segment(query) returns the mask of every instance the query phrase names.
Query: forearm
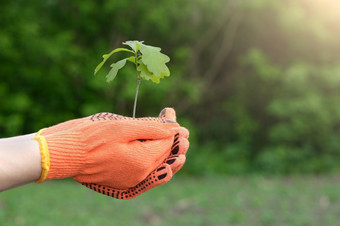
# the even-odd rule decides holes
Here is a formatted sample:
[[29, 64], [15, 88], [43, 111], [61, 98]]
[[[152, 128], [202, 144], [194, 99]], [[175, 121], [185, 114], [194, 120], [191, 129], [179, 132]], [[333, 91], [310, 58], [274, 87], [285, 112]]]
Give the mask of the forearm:
[[39, 146], [38, 142], [31, 139], [35, 137], [35, 133], [26, 135], [0, 139], [0, 191], [2, 191], [15, 187], [29, 183], [35, 181], [40, 178], [41, 172], [41, 158]]

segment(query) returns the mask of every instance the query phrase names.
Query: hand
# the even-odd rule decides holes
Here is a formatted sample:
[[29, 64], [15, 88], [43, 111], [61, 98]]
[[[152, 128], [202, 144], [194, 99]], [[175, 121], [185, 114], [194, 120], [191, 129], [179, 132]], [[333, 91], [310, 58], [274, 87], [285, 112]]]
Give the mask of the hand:
[[77, 181], [94, 190], [117, 198], [124, 199], [132, 198], [156, 186], [166, 182], [181, 168], [185, 161], [185, 154], [189, 145], [188, 139], [189, 132], [177, 124], [174, 109], [167, 108], [163, 110], [159, 118], [130, 118], [108, 113], [100, 113], [84, 118], [68, 121], [43, 130], [38, 133], [35, 139], [39, 141], [42, 157], [42, 163], [43, 173], [38, 182], [50, 179], [72, 177]]
[[[119, 199], [129, 199], [134, 198], [147, 191], [155, 187], [165, 183], [169, 181], [176, 172], [182, 167], [186, 160], [185, 155], [189, 147], [189, 143], [187, 139], [189, 135], [188, 131], [182, 127], [179, 132], [175, 134], [171, 148], [168, 152], [168, 156], [164, 159], [163, 163], [154, 170], [142, 181], [135, 186], [129, 188], [123, 189], [117, 189], [109, 186], [105, 186], [97, 184], [91, 183], [81, 183], [91, 189], [100, 193]], [[160, 114], [160, 118], [176, 121], [175, 111], [169, 108], [165, 108]]]

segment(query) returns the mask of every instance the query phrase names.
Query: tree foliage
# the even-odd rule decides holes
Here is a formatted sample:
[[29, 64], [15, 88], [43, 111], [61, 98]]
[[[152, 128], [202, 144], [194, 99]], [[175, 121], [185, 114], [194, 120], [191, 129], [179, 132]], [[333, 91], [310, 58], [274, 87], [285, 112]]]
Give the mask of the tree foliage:
[[[135, 72], [129, 67], [121, 69], [120, 79], [108, 85], [102, 82], [101, 76], [91, 76], [101, 54], [109, 49], [118, 48], [124, 40], [145, 40], [153, 45], [162, 47], [172, 60], [169, 66], [173, 75], [158, 87], [152, 83], [144, 83], [139, 98], [139, 116], [157, 115], [164, 106], [176, 107], [179, 122], [191, 130], [191, 145], [184, 171], [195, 174], [210, 173], [234, 173], [239, 174], [253, 172], [281, 173], [326, 172], [339, 170], [340, 156], [340, 70], [339, 66], [340, 38], [340, 6], [336, 1], [298, 0], [283, 0], [279, 1], [261, 0], [236, 1], [212, 0], [185, 1], [181, 0], [135, 1], [130, 0], [93, 2], [89, 0], [77, 1], [2, 1], [0, 11], [0, 132], [2, 137], [34, 132], [41, 128], [77, 117], [86, 116], [102, 110], [130, 116], [135, 91]], [[147, 79], [151, 70], [158, 73], [165, 70], [146, 66], [151, 63], [147, 60], [138, 69]], [[126, 62], [119, 62], [116, 69]]]

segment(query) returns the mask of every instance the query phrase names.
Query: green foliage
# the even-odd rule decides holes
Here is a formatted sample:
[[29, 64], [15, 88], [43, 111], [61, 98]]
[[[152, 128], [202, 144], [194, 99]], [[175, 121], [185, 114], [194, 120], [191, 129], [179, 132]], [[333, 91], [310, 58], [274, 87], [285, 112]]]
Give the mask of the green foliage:
[[119, 70], [125, 66], [127, 59], [123, 59], [115, 63], [111, 64], [110, 68], [111, 67], [112, 68], [109, 72], [106, 77], [107, 78], [107, 82], [109, 82], [115, 79], [116, 76]]
[[158, 83], [159, 81], [158, 77], [159, 78], [163, 78], [170, 75], [169, 69], [167, 68], [166, 63], [170, 61], [170, 58], [160, 52], [161, 50], [162, 49], [158, 48], [141, 44], [140, 47], [140, 51], [142, 54], [141, 63], [143, 63], [147, 68], [150, 74], [154, 74], [153, 75], [150, 79], [155, 82]]
[[[255, 165], [266, 172], [285, 173], [320, 172], [324, 170], [337, 169], [340, 155], [340, 146], [335, 147], [334, 140], [338, 139], [340, 134], [336, 126], [340, 124], [340, 107], [337, 96], [340, 96], [340, 69], [338, 65], [316, 66], [309, 63], [298, 62], [281, 69], [281, 68], [270, 62], [264, 54], [257, 50], [251, 50], [246, 60], [251, 67], [255, 69], [254, 77], [255, 75], [261, 83], [257, 84], [259, 92], [250, 98], [261, 99], [265, 104], [261, 114], [270, 122], [269, 126], [264, 125], [256, 130], [257, 133], [266, 134], [265, 143], [257, 143], [263, 148], [260, 153], [253, 155]], [[269, 77], [268, 71], [272, 71]], [[276, 87], [272, 90], [270, 87]]]
[[112, 51], [108, 54], [104, 54], [103, 56], [103, 60], [95, 69], [94, 74], [96, 74], [101, 68], [107, 60], [109, 57], [115, 53], [123, 51], [129, 52], [134, 54], [134, 52], [125, 48], [118, 48]]
[[115, 53], [125, 51], [133, 54], [133, 56], [128, 57], [110, 65], [111, 69], [106, 77], [108, 82], [114, 80], [119, 70], [123, 68], [128, 61], [135, 64], [136, 70], [141, 73], [139, 76], [143, 79], [152, 81], [159, 84], [161, 78], [163, 78], [166, 76], [170, 76], [170, 71], [166, 65], [170, 60], [170, 58], [164, 54], [160, 52], [161, 50], [160, 48], [146, 45], [141, 41], [127, 41], [122, 44], [127, 45], [133, 50], [131, 50], [124, 48], [119, 48], [115, 49], [108, 54], [103, 55], [103, 60], [95, 69], [95, 75], [101, 68], [108, 59], [110, 57]]
[[[142, 83], [143, 89], [139, 96], [140, 101], [139, 114], [145, 116], [156, 116], [163, 107], [170, 106], [176, 108], [178, 122], [190, 129], [190, 146], [187, 161], [180, 173], [195, 174], [241, 174], [258, 172], [282, 174], [330, 172], [340, 170], [340, 111], [339, 107], [340, 77], [339, 59], [340, 45], [340, 12], [338, 4], [333, 1], [282, 0], [278, 1], [262, 0], [237, 1], [213, 0], [185, 1], [181, 0], [137, 1], [129, 0], [105, 1], [99, 4], [89, 0], [77, 1], [5, 1], [0, 6], [0, 137], [31, 133], [47, 126], [102, 111], [112, 112], [123, 115], [130, 115], [135, 95], [136, 69], [141, 78], [155, 81]], [[125, 42], [125, 48], [119, 48], [122, 41], [131, 39], [146, 40], [156, 46], [161, 46], [171, 59], [171, 78], [163, 80], [160, 87], [155, 83], [168, 74], [166, 66], [158, 68], [147, 58], [135, 68], [121, 65], [134, 63], [135, 52], [150, 51], [165, 65], [168, 59], [156, 48], [144, 49], [136, 42]], [[103, 83], [101, 76], [90, 76], [98, 63], [96, 59], [110, 48], [119, 51], [104, 56], [103, 61], [98, 67], [112, 79], [119, 73], [119, 79], [107, 84]], [[110, 59], [115, 63], [113, 67], [102, 67]]]

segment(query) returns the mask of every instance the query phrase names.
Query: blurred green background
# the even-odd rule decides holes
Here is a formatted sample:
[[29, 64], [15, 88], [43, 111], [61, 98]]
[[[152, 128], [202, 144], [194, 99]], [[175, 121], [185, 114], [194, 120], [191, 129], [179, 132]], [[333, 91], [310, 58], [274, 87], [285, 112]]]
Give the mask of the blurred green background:
[[[161, 47], [163, 52], [171, 57], [169, 65], [172, 77], [162, 80], [159, 86], [148, 81], [142, 81], [137, 108], [137, 116], [156, 116], [163, 107], [170, 106], [176, 109], [179, 123], [190, 129], [190, 147], [185, 165], [179, 174], [179, 179], [161, 187], [157, 191], [131, 202], [130, 206], [124, 202], [109, 199], [85, 190], [81, 195], [77, 193], [81, 188], [68, 182], [42, 185], [32, 185], [3, 193], [0, 197], [1, 219], [9, 225], [48, 225], [45, 216], [63, 218], [76, 225], [85, 224], [74, 215], [61, 212], [51, 215], [30, 197], [35, 192], [45, 192], [44, 206], [54, 205], [49, 190], [61, 199], [68, 192], [58, 193], [62, 189], [69, 191], [77, 200], [70, 209], [87, 206], [88, 219], [96, 218], [90, 208], [104, 208], [103, 221], [88, 220], [88, 225], [120, 225], [106, 208], [112, 205], [134, 210], [124, 212], [128, 217], [136, 212], [136, 205], [151, 205], [137, 214], [142, 216], [146, 209], [161, 208], [156, 214], [157, 221], [149, 221], [142, 217], [130, 218], [130, 224], [172, 224], [164, 211], [179, 200], [189, 200], [187, 205], [201, 205], [199, 210], [188, 213], [181, 211], [173, 215], [184, 225], [192, 219], [195, 225], [221, 225], [225, 223], [241, 225], [309, 225], [329, 225], [340, 220], [340, 196], [339, 183], [340, 161], [340, 2], [336, 0], [249, 0], [245, 1], [225, 0], [150, 0], [146, 1], [120, 0], [102, 1], [30, 0], [5, 0], [0, 2], [0, 138], [29, 133], [71, 119], [105, 111], [131, 116], [136, 83], [135, 73], [132, 66], [120, 71], [115, 81], [109, 84], [105, 82], [105, 71], [93, 76], [94, 67], [101, 61], [101, 55], [121, 46], [124, 40], [144, 40], [146, 44]], [[247, 196], [252, 196], [256, 205], [240, 201], [235, 191], [241, 191]], [[17, 208], [22, 201], [38, 206], [27, 212], [24, 207]], [[266, 197], [267, 182], [265, 178], [270, 178], [272, 196]], [[207, 198], [214, 191], [223, 197]], [[312, 187], [306, 194], [300, 193], [304, 187]], [[295, 200], [300, 198], [303, 204], [295, 206]], [[198, 189], [187, 198], [188, 190]], [[221, 221], [213, 221], [218, 216], [223, 216]], [[288, 178], [295, 177], [286, 187]], [[82, 199], [104, 200], [90, 202]], [[213, 206], [217, 211], [214, 215], [211, 211]], [[255, 213], [259, 207], [264, 213]], [[280, 210], [272, 211], [274, 205]], [[211, 217], [200, 218], [195, 215]], [[213, 187], [205, 186], [209, 182]], [[286, 188], [287, 193], [281, 191]]]

